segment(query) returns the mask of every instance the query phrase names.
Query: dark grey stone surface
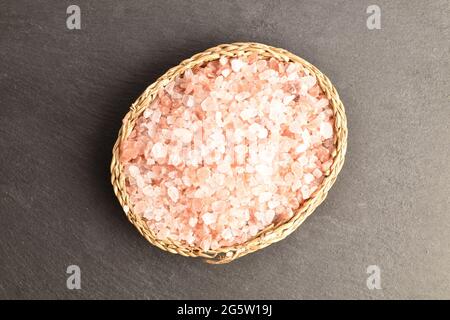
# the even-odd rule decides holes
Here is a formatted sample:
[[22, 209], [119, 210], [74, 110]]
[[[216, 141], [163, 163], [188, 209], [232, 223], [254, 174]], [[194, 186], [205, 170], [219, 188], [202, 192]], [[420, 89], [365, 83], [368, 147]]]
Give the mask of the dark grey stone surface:
[[[389, 298], [450, 298], [450, 155], [449, 4], [448, 0], [422, 1], [145, 1], [2, 1], [0, 8], [0, 298], [220, 298], [349, 298], [366, 299]], [[312, 62], [332, 79], [345, 103], [349, 126], [349, 148], [345, 166], [324, 204], [293, 234], [283, 241], [228, 265], [216, 266], [166, 253], [148, 244], [126, 219], [112, 191], [109, 181], [111, 150], [123, 116], [135, 98], [165, 70], [195, 53], [215, 45], [236, 41], [255, 41], [285, 48]], [[75, 3], [81, 7], [82, 30], [66, 29], [66, 7]], [[66, 289], [66, 267], [72, 264], [80, 265], [82, 290]], [[381, 7], [381, 30], [367, 30], [366, 7], [375, 3]], [[381, 269], [382, 290], [370, 290], [366, 287], [367, 265], [378, 265]]]

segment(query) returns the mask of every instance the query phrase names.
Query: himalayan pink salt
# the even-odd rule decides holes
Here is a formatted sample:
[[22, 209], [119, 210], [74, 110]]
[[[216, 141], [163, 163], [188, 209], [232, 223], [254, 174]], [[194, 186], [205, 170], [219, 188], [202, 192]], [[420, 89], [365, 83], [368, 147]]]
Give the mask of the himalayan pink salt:
[[162, 143], [158, 142], [154, 144], [151, 150], [151, 152], [154, 158], [159, 159], [164, 158], [167, 154], [167, 150], [166, 146]]
[[200, 182], [201, 181], [206, 181], [210, 176], [210, 169], [206, 167], [202, 167], [197, 170], [197, 176]]
[[315, 168], [317, 169], [314, 169], [313, 174], [316, 178], [320, 178], [323, 174], [321, 170], [319, 168]]
[[322, 122], [320, 125], [320, 132], [321, 136], [325, 139], [328, 139], [332, 137], [333, 135], [333, 129], [330, 123], [326, 122]]
[[240, 59], [232, 59], [231, 62], [231, 67], [234, 72], [237, 73], [240, 71], [244, 64], [244, 62]]
[[334, 123], [333, 112], [315, 77], [300, 65], [295, 63], [261, 59], [255, 54], [248, 57], [230, 58], [223, 56], [202, 66], [187, 70], [165, 86], [143, 112], [129, 136], [120, 146], [120, 160], [125, 167], [126, 184], [133, 212], [144, 220], [158, 239], [171, 239], [206, 251], [242, 243], [252, 238], [272, 223], [281, 223], [291, 218], [302, 203], [312, 197], [333, 164], [334, 144]]
[[193, 134], [190, 130], [183, 128], [177, 128], [174, 130], [174, 134], [175, 138], [179, 139], [182, 143], [187, 144], [191, 142], [193, 135]]
[[196, 217], [193, 217], [189, 218], [188, 224], [192, 227], [195, 227], [197, 223], [197, 219]]
[[230, 228], [227, 228], [222, 231], [221, 236], [224, 240], [228, 240], [232, 238], [233, 236], [233, 234]]
[[212, 213], [206, 213], [202, 216], [202, 220], [205, 225], [209, 225], [213, 224], [216, 220], [216, 216]]
[[309, 173], [305, 174], [303, 178], [305, 179], [303, 180], [307, 183], [305, 184], [311, 184], [311, 181], [312, 183], [315, 179], [314, 175], [313, 175]]
[[259, 195], [258, 199], [260, 203], [263, 203], [269, 201], [272, 197], [272, 193], [270, 192], [261, 192]]
[[173, 202], [177, 202], [179, 198], [179, 194], [178, 189], [172, 186], [168, 188], [167, 193], [170, 198]]

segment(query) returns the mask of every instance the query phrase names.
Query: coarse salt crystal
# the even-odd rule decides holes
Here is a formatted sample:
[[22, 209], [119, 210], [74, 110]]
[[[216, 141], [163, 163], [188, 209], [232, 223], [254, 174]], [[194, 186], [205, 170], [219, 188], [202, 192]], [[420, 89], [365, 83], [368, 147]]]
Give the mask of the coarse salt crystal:
[[323, 174], [321, 170], [317, 168], [313, 171], [313, 175], [317, 178], [320, 178]]
[[189, 217], [189, 222], [188, 222], [191, 227], [195, 227], [197, 223], [197, 218], [195, 217], [191, 217], [190, 219]]
[[248, 108], [241, 111], [240, 116], [243, 120], [248, 120], [255, 117], [258, 114], [256, 109], [252, 108]]
[[311, 190], [310, 189], [307, 185], [303, 185], [301, 188], [301, 194], [302, 192], [303, 199], [307, 199], [309, 198], [311, 194]]
[[273, 200], [268, 202], [268, 206], [270, 209], [274, 209], [280, 205], [280, 202], [276, 200]]
[[268, 135], [268, 130], [264, 127], [260, 127], [259, 131], [258, 132], [258, 137], [259, 139], [263, 139], [267, 137]]
[[167, 154], [167, 147], [162, 143], [158, 142], [154, 144], [151, 151], [153, 156], [158, 159], [159, 158], [164, 158]]
[[255, 168], [258, 173], [265, 176], [272, 175], [273, 171], [272, 167], [269, 166], [264, 164], [259, 164], [261, 165], [257, 165]]
[[313, 175], [309, 173], [308, 173], [304, 175], [304, 181], [308, 184], [309, 184], [313, 181], [314, 181], [315, 178], [314, 175]]
[[231, 62], [231, 66], [233, 71], [235, 72], [239, 72], [244, 65], [244, 63], [239, 59], [232, 59]]
[[168, 196], [170, 197], [173, 202], [177, 202], [179, 198], [179, 194], [178, 189], [172, 186], [168, 188], [167, 193], [168, 191]]
[[268, 192], [262, 192], [259, 196], [259, 202], [263, 203], [269, 201], [272, 197], [272, 193]]
[[226, 78], [227, 77], [230, 75], [231, 71], [230, 69], [226, 69], [222, 70], [221, 74]]
[[232, 238], [233, 234], [231, 230], [229, 229], [231, 228], [227, 228], [222, 231], [221, 235], [223, 239], [228, 240]]
[[152, 122], [157, 123], [159, 122], [162, 114], [159, 110], [155, 110], [152, 114], [151, 119]]
[[174, 129], [174, 134], [176, 139], [180, 139], [180, 141], [186, 144], [191, 142], [192, 140], [193, 134], [190, 130], [183, 128], [178, 128]]
[[305, 143], [301, 143], [303, 144], [299, 144], [296, 148], [296, 150], [295, 148], [296, 153], [301, 153], [305, 152], [308, 148], [308, 145]]
[[202, 216], [202, 220], [205, 225], [209, 225], [216, 222], [216, 216], [212, 213], [206, 213]]
[[265, 212], [264, 219], [266, 224], [270, 224], [273, 220], [275, 216], [275, 211], [273, 210], [268, 210]]
[[134, 165], [130, 165], [128, 168], [129, 171], [131, 176], [136, 178], [140, 173], [140, 171], [138, 167]]
[[217, 126], [222, 127], [224, 126], [224, 123], [222, 119], [222, 114], [219, 110], [215, 115], [215, 119]]
[[227, 64], [228, 60], [228, 58], [224, 56], [221, 56], [219, 60], [220, 64], [223, 66]]
[[302, 184], [302, 181], [299, 179], [295, 179], [297, 180], [294, 180], [291, 186], [292, 191], [296, 192], [297, 190], [301, 188]]
[[143, 117], [146, 119], [150, 117], [152, 115], [153, 111], [154, 110], [148, 109], [146, 109], [143, 114]]
[[320, 132], [321, 136], [325, 139], [328, 139], [332, 137], [333, 135], [333, 129], [330, 123], [326, 122], [322, 122], [320, 125]]
[[247, 91], [246, 91], [244, 92], [243, 92], [236, 94], [235, 99], [238, 101], [242, 101], [246, 99], [252, 95]]
[[195, 102], [195, 101], [194, 97], [190, 95], [185, 95], [183, 99], [183, 102], [187, 107], [191, 107], [190, 108], [194, 106]]

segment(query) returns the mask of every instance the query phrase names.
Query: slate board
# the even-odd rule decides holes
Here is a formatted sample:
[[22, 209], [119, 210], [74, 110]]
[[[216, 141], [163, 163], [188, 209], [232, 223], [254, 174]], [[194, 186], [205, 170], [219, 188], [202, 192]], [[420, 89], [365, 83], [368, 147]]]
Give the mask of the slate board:
[[[450, 298], [450, 184], [449, 25], [450, 7], [448, 1], [375, 1], [381, 10], [381, 30], [368, 30], [366, 8], [374, 1], [92, 1], [78, 0], [74, 3], [81, 7], [81, 30], [69, 30], [66, 26], [68, 1], [0, 1], [0, 298], [97, 298], [142, 298], [146, 299], [195, 298], [320, 298], [369, 299], [392, 298]], [[215, 45], [236, 41], [256, 41], [288, 49], [319, 67], [335, 84], [346, 107], [349, 126], [348, 156], [342, 172], [324, 204], [293, 234], [283, 241], [228, 265], [216, 266], [166, 253], [148, 244], [126, 219], [112, 191], [109, 172], [111, 150], [124, 115], [135, 98], [164, 71], [195, 53]], [[78, 265], [81, 270], [81, 290], [69, 290], [66, 286], [68, 265]], [[368, 265], [378, 265], [381, 271], [381, 290], [369, 290], [366, 284]]]

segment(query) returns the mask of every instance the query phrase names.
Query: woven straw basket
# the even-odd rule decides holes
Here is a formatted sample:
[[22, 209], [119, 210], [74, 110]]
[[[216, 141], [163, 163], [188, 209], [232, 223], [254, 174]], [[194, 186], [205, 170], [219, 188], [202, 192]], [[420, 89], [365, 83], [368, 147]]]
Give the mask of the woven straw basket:
[[[204, 257], [208, 263], [228, 263], [238, 258], [258, 250], [283, 239], [294, 231], [324, 200], [343, 165], [347, 142], [347, 127], [344, 107], [335, 88], [327, 77], [314, 66], [297, 56], [285, 50], [257, 43], [234, 43], [220, 45], [197, 54], [169, 70], [146, 89], [134, 103], [125, 117], [116, 142], [113, 148], [113, 154], [111, 166], [111, 180], [115, 193], [129, 220], [149, 242], [158, 247], [169, 252], [191, 257]], [[336, 149], [333, 155], [333, 163], [321, 185], [308, 200], [304, 202], [291, 219], [277, 225], [271, 224], [245, 243], [228, 247], [205, 251], [199, 248], [188, 246], [182, 243], [170, 240], [159, 240], [148, 227], [144, 219], [134, 214], [126, 190], [125, 174], [119, 160], [120, 145], [131, 133], [136, 121], [156, 96], [157, 92], [176, 77], [182, 74], [187, 70], [216, 59], [223, 55], [229, 57], [246, 56], [256, 52], [259, 57], [268, 59], [272, 57], [284, 62], [297, 62], [316, 76], [318, 83], [329, 100], [334, 113], [335, 120], [334, 129], [334, 136]]]

